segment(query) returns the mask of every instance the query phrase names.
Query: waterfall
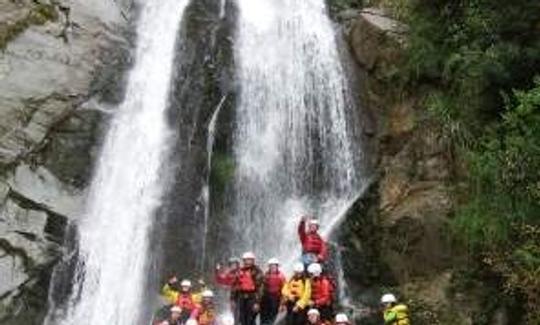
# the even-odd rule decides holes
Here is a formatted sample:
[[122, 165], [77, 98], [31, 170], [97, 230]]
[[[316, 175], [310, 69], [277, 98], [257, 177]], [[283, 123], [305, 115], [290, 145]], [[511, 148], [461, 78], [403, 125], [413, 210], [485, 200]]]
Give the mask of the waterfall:
[[210, 203], [210, 176], [212, 164], [212, 157], [215, 139], [216, 128], [219, 114], [228, 96], [223, 96], [213, 113], [209, 122], [208, 126], [207, 147], [206, 145], [207, 155], [207, 171], [206, 184], [203, 186], [201, 195], [204, 206], [203, 236], [203, 241], [201, 257], [200, 270], [202, 274], [206, 270], [204, 269], [207, 257], [207, 239], [209, 231]]
[[157, 1], [141, 1], [141, 11], [137, 29], [138, 40], [135, 55], [135, 65], [130, 73], [124, 102], [117, 108], [108, 131], [91, 185], [85, 212], [78, 220], [78, 257], [72, 291], [66, 306], [56, 308], [52, 306], [44, 324], [85, 325], [127, 325], [140, 324], [142, 306], [145, 295], [145, 280], [148, 276], [149, 234], [156, 210], [160, 206], [164, 190], [164, 178], [161, 171], [169, 153], [172, 132], [168, 127], [166, 118], [175, 52], [175, 44], [181, 19], [188, 0], [161, 0]]
[[335, 34], [323, 0], [237, 0], [239, 12], [235, 52], [240, 90], [233, 139], [234, 158], [236, 163], [232, 189], [230, 210], [232, 227], [236, 232], [233, 236], [232, 251], [239, 253], [245, 250], [254, 250], [262, 258], [276, 256], [283, 260], [286, 267], [299, 256], [300, 250], [296, 227], [302, 214], [314, 215], [319, 218], [325, 235], [346, 214], [342, 212], [359, 196], [366, 181], [361, 171], [362, 152], [357, 135], [356, 106], [339, 52]]

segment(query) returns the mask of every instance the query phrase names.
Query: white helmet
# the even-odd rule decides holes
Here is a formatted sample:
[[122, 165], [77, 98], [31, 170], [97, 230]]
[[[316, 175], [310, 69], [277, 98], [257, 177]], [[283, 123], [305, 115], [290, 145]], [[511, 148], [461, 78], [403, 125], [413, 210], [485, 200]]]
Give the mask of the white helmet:
[[335, 323], [349, 323], [349, 320], [346, 314], [342, 313], [340, 313], [335, 316]]
[[267, 263], [269, 265], [279, 265], [280, 263], [278, 259], [276, 258], [270, 258]]
[[309, 220], [309, 224], [311, 225], [315, 225], [319, 226], [320, 224], [318, 220], [314, 218], [313, 218]]
[[389, 293], [390, 294], [384, 294], [381, 299], [381, 303], [385, 304], [390, 303], [395, 303], [397, 300], [395, 296], [393, 294]]
[[313, 308], [311, 309], [307, 312], [307, 315], [315, 315], [320, 316], [320, 312], [317, 309]]
[[181, 287], [191, 287], [192, 285], [191, 281], [186, 279], [181, 282]]
[[170, 308], [170, 312], [173, 313], [182, 313], [182, 309], [178, 306], [174, 306]]
[[252, 259], [254, 260], [256, 258], [254, 253], [252, 252], [246, 252], [242, 255], [242, 259], [244, 260], [248, 259]]
[[322, 268], [320, 264], [318, 263], [313, 263], [308, 266], [308, 273], [309, 273], [315, 276], [320, 276], [322, 272]]
[[204, 290], [202, 293], [202, 297], [205, 298], [212, 298], [214, 297], [214, 293], [210, 290]]
[[293, 272], [299, 273], [303, 273], [305, 271], [305, 267], [304, 267], [303, 263], [299, 262], [297, 263], [295, 263], [293, 267]]
[[185, 323], [185, 325], [198, 325], [198, 324], [197, 320], [193, 319], [189, 318], [191, 319], [188, 319]]

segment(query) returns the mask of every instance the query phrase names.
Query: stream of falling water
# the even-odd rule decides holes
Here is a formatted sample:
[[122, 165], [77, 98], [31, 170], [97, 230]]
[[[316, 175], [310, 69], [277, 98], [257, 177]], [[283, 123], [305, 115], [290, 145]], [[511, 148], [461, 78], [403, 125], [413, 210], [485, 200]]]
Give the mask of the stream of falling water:
[[181, 19], [188, 0], [162, 0], [158, 1], [141, 1], [141, 12], [137, 30], [137, 44], [134, 67], [130, 73], [124, 102], [118, 107], [107, 134], [95, 175], [92, 181], [85, 214], [78, 220], [79, 256], [71, 295], [66, 306], [51, 309], [44, 324], [81, 325], [127, 325], [140, 324], [140, 312], [145, 294], [149, 249], [149, 233], [156, 209], [161, 203], [165, 182], [160, 171], [169, 153], [171, 134], [166, 120], [176, 41]]
[[215, 137], [216, 128], [219, 114], [227, 98], [226, 94], [221, 99], [213, 113], [209, 122], [208, 128], [207, 145], [206, 149], [207, 151], [207, 172], [206, 183], [202, 189], [202, 196], [204, 207], [204, 216], [203, 241], [201, 257], [200, 270], [201, 274], [204, 273], [207, 256], [207, 240], [209, 228], [210, 204], [210, 178], [212, 163], [212, 159]]
[[355, 137], [356, 107], [339, 53], [334, 31], [323, 0], [238, 0], [239, 19], [236, 37], [235, 57], [238, 63], [237, 74], [241, 88], [237, 110], [233, 142], [236, 168], [233, 182], [231, 216], [232, 228], [238, 232], [234, 234], [233, 251], [253, 250], [264, 258], [275, 256], [283, 260], [286, 268], [301, 254], [296, 229], [301, 214], [311, 214], [319, 217], [325, 234], [344, 216], [343, 210], [357, 198], [365, 182], [361, 170], [361, 147]]

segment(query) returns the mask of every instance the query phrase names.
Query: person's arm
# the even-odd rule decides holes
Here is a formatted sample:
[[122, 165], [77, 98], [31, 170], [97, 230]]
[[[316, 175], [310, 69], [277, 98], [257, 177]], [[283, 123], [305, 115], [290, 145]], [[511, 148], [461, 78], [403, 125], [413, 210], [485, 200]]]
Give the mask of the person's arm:
[[167, 283], [162, 287], [161, 294], [166, 300], [172, 304], [174, 304], [176, 301], [178, 297], [178, 291], [174, 290], [169, 284], [170, 283]]
[[298, 226], [298, 233], [301, 243], [304, 243], [306, 235], [305, 222], [306, 224], [306, 218], [307, 217], [303, 216]]
[[397, 314], [394, 310], [388, 309], [390, 310], [385, 310], [383, 315], [384, 317], [385, 324], [391, 324], [397, 321]]
[[290, 282], [285, 282], [281, 290], [282, 299], [282, 303], [285, 303], [288, 299], [289, 301], [290, 295], [290, 290], [289, 285], [290, 287]]
[[319, 261], [326, 261], [328, 257], [328, 249], [326, 241], [323, 241], [325, 240], [321, 238], [322, 241], [321, 250], [318, 256]]
[[286, 278], [281, 272], [280, 277], [280, 288], [279, 292], [281, 292], [285, 285], [287, 281], [286, 282]]
[[311, 299], [311, 280], [309, 279], [305, 279], [304, 282], [304, 289], [302, 294], [299, 300], [297, 301], [296, 306], [300, 308], [300, 309], [304, 309], [309, 303]]

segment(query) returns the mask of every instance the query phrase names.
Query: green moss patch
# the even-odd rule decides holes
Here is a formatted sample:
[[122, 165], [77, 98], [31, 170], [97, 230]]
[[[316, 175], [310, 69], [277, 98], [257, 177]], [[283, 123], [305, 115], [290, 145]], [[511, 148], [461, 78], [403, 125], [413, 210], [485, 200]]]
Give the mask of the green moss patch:
[[54, 21], [58, 19], [58, 13], [54, 5], [46, 4], [34, 4], [25, 17], [12, 23], [0, 23], [0, 50], [4, 50], [9, 42], [14, 39], [32, 25], [42, 25], [49, 21]]

